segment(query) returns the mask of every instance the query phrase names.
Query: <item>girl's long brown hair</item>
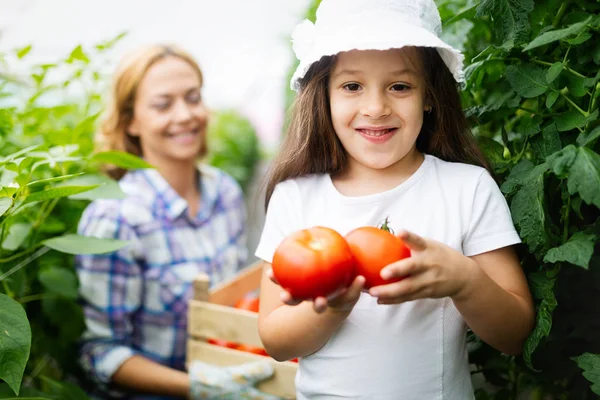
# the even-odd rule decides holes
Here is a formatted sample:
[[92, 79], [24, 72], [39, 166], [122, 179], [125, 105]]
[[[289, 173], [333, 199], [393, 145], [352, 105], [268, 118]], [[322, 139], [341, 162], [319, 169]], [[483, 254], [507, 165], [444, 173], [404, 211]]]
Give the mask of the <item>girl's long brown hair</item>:
[[[336, 60], [336, 56], [327, 56], [312, 65], [300, 83], [300, 90], [292, 106], [291, 119], [279, 151], [272, 164], [267, 182], [265, 206], [266, 208], [276, 185], [285, 180], [311, 174], [327, 173], [333, 175], [341, 172], [346, 165], [346, 153], [334, 130], [330, 113], [328, 90], [329, 77]], [[488, 163], [472, 135], [462, 107], [457, 85], [452, 75], [435, 48], [418, 47], [418, 51], [422, 61], [427, 98], [432, 106], [432, 111], [424, 114], [423, 125], [416, 144], [417, 148], [420, 152], [430, 154], [447, 161], [469, 163], [490, 169]]]
[[[203, 81], [203, 77], [200, 67], [191, 55], [179, 47], [171, 45], [152, 44], [139, 48], [123, 59], [115, 71], [107, 105], [96, 136], [96, 151], [102, 151], [115, 150], [127, 152], [139, 156], [143, 156], [142, 148], [138, 137], [130, 135], [127, 131], [133, 119], [134, 106], [136, 95], [139, 85], [149, 68], [159, 61], [168, 57], [178, 58], [188, 63], [198, 75], [201, 86]], [[104, 172], [114, 179], [120, 179], [127, 171], [121, 168], [108, 165], [103, 167]], [[206, 153], [206, 141], [200, 149], [199, 158]]]

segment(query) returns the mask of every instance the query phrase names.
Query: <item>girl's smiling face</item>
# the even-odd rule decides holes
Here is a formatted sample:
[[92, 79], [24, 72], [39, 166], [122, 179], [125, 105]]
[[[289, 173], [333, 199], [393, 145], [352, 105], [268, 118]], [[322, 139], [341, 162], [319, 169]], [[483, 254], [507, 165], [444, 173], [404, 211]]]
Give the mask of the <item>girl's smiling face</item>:
[[153, 164], [160, 164], [166, 161], [195, 161], [204, 145], [207, 120], [208, 113], [202, 101], [201, 92], [201, 78], [191, 65], [184, 60], [177, 57], [171, 56], [158, 61], [150, 67], [140, 82], [135, 98], [133, 118], [128, 130], [128, 134], [139, 137], [144, 158]]
[[374, 169], [384, 170], [397, 165], [403, 160], [410, 160], [416, 151], [416, 140], [421, 130], [424, 112], [430, 109], [425, 98], [425, 88], [422, 63], [416, 49], [410, 47], [380, 51], [374, 50], [364, 51], [354, 50], [338, 54], [337, 60], [329, 79], [330, 110], [334, 129], [349, 157], [348, 170]]

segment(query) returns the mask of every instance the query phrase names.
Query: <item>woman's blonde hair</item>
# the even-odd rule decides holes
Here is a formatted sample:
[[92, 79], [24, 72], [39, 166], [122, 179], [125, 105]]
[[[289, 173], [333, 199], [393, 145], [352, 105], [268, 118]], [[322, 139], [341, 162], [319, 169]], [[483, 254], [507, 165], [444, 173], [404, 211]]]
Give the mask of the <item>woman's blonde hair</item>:
[[[127, 152], [139, 156], [143, 156], [139, 138], [129, 134], [127, 130], [133, 118], [135, 99], [138, 88], [141, 81], [150, 67], [160, 60], [170, 57], [178, 58], [186, 62], [197, 72], [201, 86], [203, 81], [202, 73], [198, 64], [191, 55], [179, 47], [172, 45], [161, 45], [155, 44], [142, 47], [126, 56], [119, 64], [113, 76], [113, 81], [107, 104], [96, 138], [96, 146], [98, 150], [103, 151], [115, 150]], [[127, 172], [123, 168], [107, 166], [103, 170], [114, 179], [119, 179]], [[206, 152], [206, 144], [202, 145], [199, 156], [203, 156]]]

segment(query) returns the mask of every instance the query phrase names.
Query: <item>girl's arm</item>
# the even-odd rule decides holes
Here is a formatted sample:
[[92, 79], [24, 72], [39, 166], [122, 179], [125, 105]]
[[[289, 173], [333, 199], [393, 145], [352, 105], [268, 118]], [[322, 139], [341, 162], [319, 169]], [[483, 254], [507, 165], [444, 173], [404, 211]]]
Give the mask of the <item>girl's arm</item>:
[[[282, 288], [271, 280], [269, 272], [272, 264], [265, 263], [260, 292], [260, 305], [258, 325], [260, 337], [266, 350], [270, 356], [279, 361], [287, 360], [312, 354], [325, 345], [332, 335], [340, 326], [350, 313], [353, 306], [357, 302], [364, 283], [364, 278], [358, 276], [349, 289], [343, 292], [333, 300], [329, 299], [328, 306], [322, 307], [315, 307], [312, 302], [305, 301], [295, 305], [287, 305], [295, 302], [285, 292], [283, 296], [287, 303], [282, 302]], [[323, 303], [324, 299], [319, 299], [319, 303]]]
[[140, 393], [156, 394], [160, 395], [187, 398], [190, 392], [190, 381], [187, 373], [164, 366], [139, 355], [134, 355], [125, 361], [118, 369], [112, 377], [112, 383], [122, 388]]
[[533, 303], [526, 280], [515, 251], [511, 246], [470, 257], [470, 262], [464, 264], [471, 270], [466, 276], [465, 283], [461, 291], [452, 298], [456, 306], [470, 328], [484, 341], [504, 353], [514, 355], [521, 353], [525, 341], [532, 330], [535, 322], [534, 308]]

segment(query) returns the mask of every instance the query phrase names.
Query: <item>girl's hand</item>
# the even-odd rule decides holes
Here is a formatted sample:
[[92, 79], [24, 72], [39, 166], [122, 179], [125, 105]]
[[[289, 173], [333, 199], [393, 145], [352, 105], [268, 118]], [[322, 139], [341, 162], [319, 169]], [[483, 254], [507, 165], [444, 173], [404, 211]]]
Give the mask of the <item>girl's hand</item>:
[[[340, 312], [350, 312], [357, 302], [363, 289], [365, 281], [364, 277], [360, 276], [357, 276], [349, 287], [341, 290], [327, 297], [318, 297], [313, 300], [313, 309], [318, 313], [322, 313], [329, 309]], [[282, 289], [280, 298], [283, 303], [287, 305], [294, 306], [303, 302], [305, 300], [293, 298], [290, 293]], [[279, 284], [275, 278], [271, 267], [267, 271], [267, 275], [271, 281], [279, 285]]]
[[399, 261], [391, 264], [382, 269], [381, 276], [385, 279], [400, 277], [405, 278], [400, 281], [371, 288], [369, 292], [372, 296], [377, 297], [379, 304], [397, 304], [423, 298], [437, 298], [461, 296], [468, 284], [470, 272], [477, 265], [474, 261], [451, 248], [439, 242], [421, 237], [415, 234], [406, 231], [402, 231], [397, 234], [411, 250], [411, 257]]

